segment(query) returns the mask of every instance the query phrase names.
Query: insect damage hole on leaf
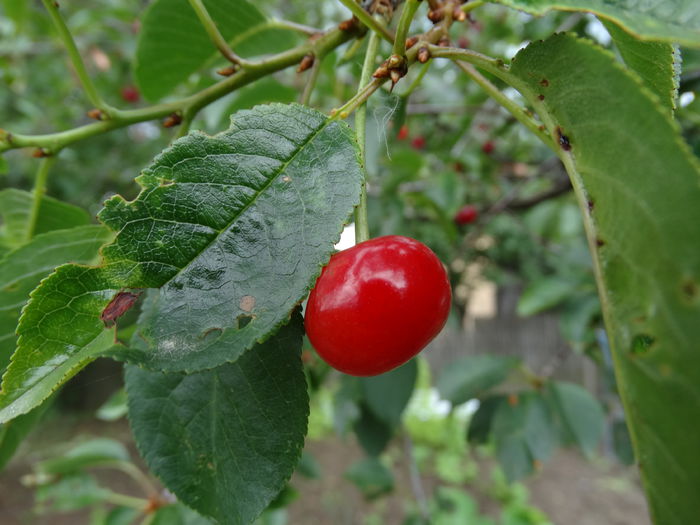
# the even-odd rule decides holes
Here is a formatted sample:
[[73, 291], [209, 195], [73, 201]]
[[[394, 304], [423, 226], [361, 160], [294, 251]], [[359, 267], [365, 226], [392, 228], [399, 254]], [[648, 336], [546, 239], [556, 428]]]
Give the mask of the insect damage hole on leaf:
[[130, 292], [119, 292], [107, 305], [101, 313], [100, 318], [106, 327], [110, 327], [117, 323], [115, 321], [130, 309], [131, 309], [143, 292], [134, 293]]

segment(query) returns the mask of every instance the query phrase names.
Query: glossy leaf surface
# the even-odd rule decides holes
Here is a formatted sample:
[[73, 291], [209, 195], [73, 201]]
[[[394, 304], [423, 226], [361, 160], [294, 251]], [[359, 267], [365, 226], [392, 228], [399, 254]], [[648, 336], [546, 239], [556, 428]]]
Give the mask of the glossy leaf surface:
[[529, 100], [552, 135], [569, 146], [559, 152], [576, 189], [596, 267], [603, 312], [615, 362], [618, 383], [654, 518], [659, 525], [691, 523], [700, 513], [695, 487], [700, 486], [700, 461], [696, 441], [678, 422], [700, 420], [700, 371], [697, 343], [700, 339], [700, 228], [700, 172], [697, 159], [691, 156], [667, 110], [640, 88], [637, 80], [616, 63], [612, 55], [584, 41], [565, 35], [556, 35], [543, 42], [534, 43], [516, 56], [511, 71], [518, 79], [516, 87]]
[[[0, 392], [0, 421], [5, 421], [29, 409], [91, 359], [111, 348], [114, 336], [99, 317], [120, 289], [161, 288], [147, 295], [132, 351], [120, 354], [153, 367], [175, 371], [208, 369], [237, 359], [245, 350], [274, 333], [304, 296], [327, 261], [345, 223], [359, 197], [361, 170], [352, 133], [345, 124], [330, 121], [321, 113], [296, 105], [269, 105], [236, 114], [231, 129], [213, 137], [195, 132], [181, 139], [159, 156], [138, 180], [144, 189], [132, 203], [117, 196], [108, 201], [98, 218], [118, 233], [115, 242], [103, 248], [101, 267], [62, 266], [35, 290], [19, 324], [20, 341]], [[42, 396], [25, 395], [38, 383], [42, 384]]]
[[293, 320], [270, 339], [246, 353], [235, 363], [193, 374], [149, 372], [132, 365], [127, 367], [126, 380], [129, 402], [129, 418], [140, 451], [149, 467], [181, 501], [222, 524], [248, 524], [274, 499], [292, 473], [300, 456], [307, 427], [308, 397], [300, 356], [302, 333], [301, 315], [295, 314]]

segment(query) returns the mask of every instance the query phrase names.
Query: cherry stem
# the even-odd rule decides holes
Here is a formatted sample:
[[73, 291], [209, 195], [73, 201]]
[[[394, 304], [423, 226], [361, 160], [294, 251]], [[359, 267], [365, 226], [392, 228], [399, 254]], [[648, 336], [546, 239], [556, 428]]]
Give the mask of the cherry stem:
[[363, 24], [372, 30], [373, 32], [378, 33], [386, 40], [390, 43], [394, 44], [394, 36], [380, 21], [373, 17], [366, 11], [354, 0], [339, 0], [346, 8], [350, 10], [355, 17]]
[[[363, 166], [363, 178], [359, 203], [355, 210], [355, 232], [356, 244], [370, 239], [367, 212], [367, 190], [366, 153], [366, 113], [367, 107], [364, 99], [355, 116], [355, 129], [360, 152], [360, 159]], [[359, 85], [360, 89], [358, 93], [363, 91], [366, 87], [372, 84], [371, 80], [371, 76], [376, 66], [376, 60], [379, 44], [379, 35], [373, 31], [370, 36], [361, 74]]]
[[33, 200], [29, 220], [26, 231], [26, 242], [30, 241], [34, 235], [38, 221], [39, 214], [46, 187], [46, 183], [48, 178], [48, 174], [52, 165], [56, 159], [55, 155], [42, 158], [38, 168], [34, 184], [33, 193]]
[[419, 0], [406, 0], [399, 20], [393, 47], [393, 54], [404, 58], [406, 51], [405, 43], [411, 23], [417, 10], [419, 4]]

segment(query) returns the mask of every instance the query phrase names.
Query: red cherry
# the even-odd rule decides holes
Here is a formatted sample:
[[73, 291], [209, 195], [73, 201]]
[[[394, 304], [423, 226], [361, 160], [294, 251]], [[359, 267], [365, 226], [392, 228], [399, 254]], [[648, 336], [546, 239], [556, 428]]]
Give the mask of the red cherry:
[[471, 205], [466, 205], [459, 210], [456, 214], [454, 218], [455, 222], [460, 225], [464, 225], [472, 223], [476, 221], [478, 217], [478, 212], [477, 208]]
[[306, 332], [317, 353], [331, 366], [345, 373], [357, 376], [369, 376], [381, 374], [400, 366], [418, 353], [441, 331], [448, 317], [451, 301], [450, 285], [443, 265], [434, 253], [425, 245], [411, 238], [393, 235], [372, 239], [333, 255], [323, 271], [309, 297], [305, 315]]
[[411, 145], [413, 148], [419, 150], [424, 148], [426, 144], [426, 142], [425, 138], [421, 136], [417, 136], [412, 140]]
[[138, 102], [140, 98], [140, 94], [137, 88], [131, 85], [127, 85], [122, 88], [121, 93], [122, 99], [127, 102], [133, 103]]
[[397, 134], [397, 139], [400, 140], [405, 140], [409, 135], [409, 130], [408, 126], [404, 124], [400, 128]]
[[495, 147], [494, 142], [489, 140], [483, 144], [481, 150], [482, 148], [483, 153], [489, 155], [494, 151]]

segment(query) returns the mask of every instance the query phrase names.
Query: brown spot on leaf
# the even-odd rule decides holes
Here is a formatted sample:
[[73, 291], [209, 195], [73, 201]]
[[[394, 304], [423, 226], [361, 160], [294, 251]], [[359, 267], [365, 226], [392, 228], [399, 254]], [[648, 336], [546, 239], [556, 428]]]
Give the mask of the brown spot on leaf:
[[684, 298], [691, 302], [697, 301], [699, 292], [698, 288], [698, 284], [694, 280], [690, 279], [686, 279], [682, 284], [681, 288]]
[[256, 303], [256, 298], [250, 295], [244, 295], [240, 301], [239, 306], [243, 311], [250, 312], [252, 311]]
[[546, 97], [542, 94], [538, 95], [538, 100], [543, 101], [545, 98]]
[[519, 402], [519, 399], [517, 394], [512, 393], [508, 395], [507, 401], [510, 406], [517, 406]]
[[142, 293], [119, 292], [108, 304], [101, 313], [100, 318], [106, 326], [112, 326], [120, 316], [121, 316], [132, 307], [141, 294]]
[[571, 151], [572, 147], [569, 137], [563, 133], [561, 128], [557, 125], [556, 132], [557, 142], [564, 151]]
[[600, 238], [597, 238], [596, 241], [596, 245], [597, 247], [601, 247], [605, 245], [605, 241]]
[[544, 87], [548, 87], [549, 85], [549, 81], [545, 78], [544, 78], [540, 80], [540, 85]]

